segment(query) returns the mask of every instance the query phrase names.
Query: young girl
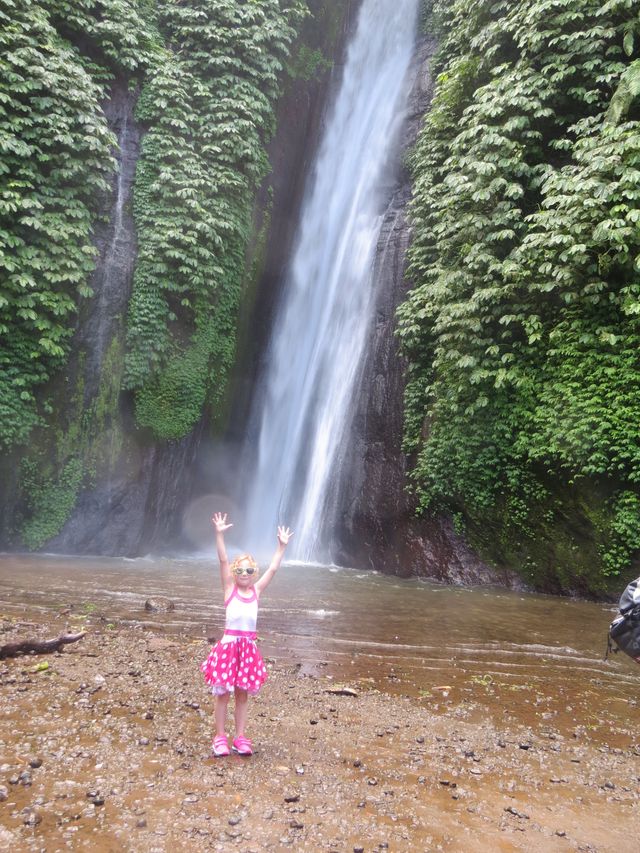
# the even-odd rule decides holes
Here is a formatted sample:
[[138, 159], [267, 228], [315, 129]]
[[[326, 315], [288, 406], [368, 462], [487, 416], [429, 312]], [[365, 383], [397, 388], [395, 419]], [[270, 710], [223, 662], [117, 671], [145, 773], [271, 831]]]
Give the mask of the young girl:
[[259, 596], [272, 580], [281, 563], [283, 555], [292, 533], [289, 528], [277, 527], [278, 546], [265, 574], [258, 580], [259, 570], [253, 558], [246, 554], [234, 560], [230, 566], [227, 557], [223, 534], [234, 525], [227, 523], [227, 514], [216, 513], [212, 519], [216, 530], [216, 544], [226, 611], [225, 631], [220, 641], [212, 648], [207, 660], [201, 664], [201, 669], [216, 698], [215, 716], [216, 732], [212, 746], [213, 756], [225, 756], [230, 754], [225, 728], [228, 704], [231, 691], [235, 693], [235, 708], [234, 712], [236, 733], [232, 746], [234, 752], [247, 756], [252, 754], [252, 743], [245, 735], [248, 699], [249, 694], [256, 695], [267, 677], [265, 665], [255, 643]]

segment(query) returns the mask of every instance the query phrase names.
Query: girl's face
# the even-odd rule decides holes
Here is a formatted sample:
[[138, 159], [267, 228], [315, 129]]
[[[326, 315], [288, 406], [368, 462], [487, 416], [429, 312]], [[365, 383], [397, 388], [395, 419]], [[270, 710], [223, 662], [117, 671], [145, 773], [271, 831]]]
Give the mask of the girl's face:
[[251, 588], [259, 576], [259, 569], [251, 564], [250, 560], [243, 560], [233, 571], [234, 579], [239, 588], [244, 589]]

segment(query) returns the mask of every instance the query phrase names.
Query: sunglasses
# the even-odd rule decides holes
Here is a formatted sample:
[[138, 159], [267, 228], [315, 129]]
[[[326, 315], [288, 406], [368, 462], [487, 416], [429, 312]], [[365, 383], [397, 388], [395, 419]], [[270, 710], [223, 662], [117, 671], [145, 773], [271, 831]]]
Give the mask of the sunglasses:
[[248, 566], [248, 567], [238, 566], [233, 569], [233, 574], [237, 576], [241, 576], [246, 575], [250, 576], [258, 571], [257, 567]]

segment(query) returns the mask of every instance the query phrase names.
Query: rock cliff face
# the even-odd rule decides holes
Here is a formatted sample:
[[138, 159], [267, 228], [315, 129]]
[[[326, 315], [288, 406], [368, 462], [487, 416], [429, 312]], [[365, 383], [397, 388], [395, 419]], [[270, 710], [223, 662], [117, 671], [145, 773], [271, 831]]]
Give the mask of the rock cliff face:
[[[136, 255], [135, 229], [131, 211], [132, 192], [142, 133], [134, 118], [137, 95], [123, 79], [115, 81], [104, 109], [109, 125], [118, 140], [118, 169], [113, 181], [107, 223], [96, 235], [96, 245], [100, 254], [91, 282], [94, 296], [85, 302], [79, 317], [65, 383], [69, 389], [78, 389], [77, 405], [91, 425], [84, 454], [95, 466], [94, 483], [82, 490], [66, 523], [58, 535], [47, 543], [46, 549], [52, 552], [133, 556], [173, 540], [177, 532], [180, 509], [190, 494], [189, 470], [203, 428], [199, 427], [180, 441], [160, 444], [134, 428], [130, 400], [120, 393], [124, 347], [124, 325], [131, 288]], [[103, 420], [96, 410], [104, 393], [113, 395], [118, 402]], [[71, 412], [71, 419], [80, 413]]]
[[[40, 492], [66, 487], [56, 480], [67, 458], [74, 456], [81, 464], [76, 493], [64, 495], [74, 503], [60, 532], [45, 542], [45, 551], [62, 553], [135, 556], [153, 551], [192, 546], [182, 538], [182, 515], [195, 490], [209, 491], [217, 473], [204, 467], [198, 452], [212, 430], [206, 413], [190, 434], [178, 441], [160, 442], [135, 426], [130, 395], [121, 392], [125, 344], [125, 329], [137, 249], [131, 203], [143, 129], [135, 122], [136, 92], [125, 78], [115, 79], [103, 109], [109, 125], [118, 140], [118, 168], [94, 239], [99, 255], [91, 283], [94, 295], [84, 301], [78, 316], [68, 366], [46, 391], [56, 402], [56, 422], [33, 438], [32, 455], [42, 463]], [[293, 235], [305, 181], [332, 81], [338, 78], [345, 45], [360, 0], [349, 0], [335, 9], [330, 0], [310, 0], [311, 13], [299, 38], [298, 67], [292, 59], [292, 73], [277, 109], [277, 131], [268, 150], [273, 170], [256, 203], [254, 244], [248, 258], [247, 290], [239, 332], [239, 359], [233, 389], [230, 435], [234, 432], [233, 423], [242, 423], [256, 366], [268, 328], [271, 309]], [[0, 474], [5, 486], [0, 492], [0, 539], [3, 547], [22, 546], [18, 533], [23, 519], [31, 515], [30, 498], [20, 494], [19, 459], [0, 460]]]
[[[455, 532], [451, 519], [441, 516], [416, 519], [413, 504], [407, 492], [407, 461], [401, 450], [403, 423], [404, 366], [394, 333], [396, 308], [404, 298], [407, 287], [404, 271], [404, 260], [410, 237], [407, 209], [411, 194], [410, 176], [403, 168], [384, 217], [376, 254], [374, 279], [378, 293], [376, 316], [355, 402], [356, 411], [349, 445], [344, 455], [345, 473], [342, 479], [338, 504], [342, 509], [337, 522], [338, 560], [347, 565], [364, 565], [401, 576], [419, 575], [459, 584], [492, 582], [511, 585], [517, 583], [515, 576], [500, 574], [484, 564]], [[428, 67], [436, 46], [432, 38], [422, 37], [417, 45], [411, 73], [413, 81], [402, 147], [405, 152], [415, 141], [421, 118], [428, 108], [434, 87]]]

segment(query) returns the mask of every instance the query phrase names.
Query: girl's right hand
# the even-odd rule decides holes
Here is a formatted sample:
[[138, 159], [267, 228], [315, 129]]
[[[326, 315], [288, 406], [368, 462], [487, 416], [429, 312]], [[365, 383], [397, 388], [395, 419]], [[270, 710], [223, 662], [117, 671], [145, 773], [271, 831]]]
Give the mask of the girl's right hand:
[[212, 521], [218, 533], [224, 533], [234, 525], [227, 522], [227, 513], [223, 514], [219, 512], [214, 514]]

